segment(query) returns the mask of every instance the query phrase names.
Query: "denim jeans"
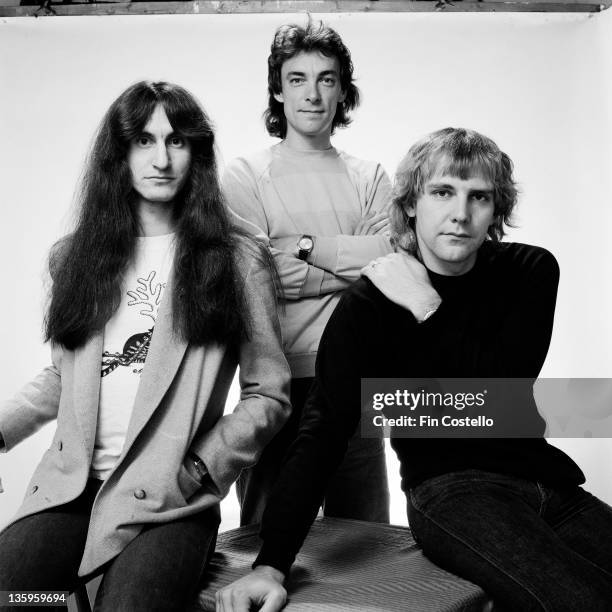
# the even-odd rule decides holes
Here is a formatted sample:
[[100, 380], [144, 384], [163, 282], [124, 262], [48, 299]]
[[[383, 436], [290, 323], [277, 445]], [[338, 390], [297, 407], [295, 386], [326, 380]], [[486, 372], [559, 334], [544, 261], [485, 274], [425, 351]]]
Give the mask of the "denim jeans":
[[612, 608], [612, 508], [579, 487], [560, 490], [548, 488], [539, 483], [478, 470], [466, 470], [432, 478], [409, 491], [408, 502], [409, 523], [415, 538], [429, 558], [439, 566], [479, 585], [495, 600], [496, 610], [514, 611], [579, 612], [609, 612]]
[[[110, 612], [151, 612], [182, 611], [197, 594], [201, 577], [208, 558], [214, 548], [219, 520], [218, 508], [214, 507], [192, 516], [168, 523], [148, 525], [119, 555], [100, 570], [104, 576], [96, 597], [95, 610]], [[85, 544], [92, 505], [102, 481], [90, 480], [84, 493], [73, 502], [23, 518], [10, 526], [0, 536], [0, 590], [42, 590], [73, 591], [79, 583], [93, 577], [79, 578], [77, 574]], [[67, 609], [44, 607], [43, 611]]]
[[[325, 516], [389, 523], [389, 497], [384, 445], [384, 439], [361, 439], [359, 426], [350, 441], [343, 461], [329, 483], [323, 507]], [[260, 523], [267, 500], [280, 473], [287, 450], [297, 436], [301, 414], [314, 378], [298, 378], [291, 381], [291, 395], [292, 413], [290, 419], [265, 449], [258, 463], [248, 470], [243, 470], [237, 482], [237, 491], [241, 509], [241, 525]]]

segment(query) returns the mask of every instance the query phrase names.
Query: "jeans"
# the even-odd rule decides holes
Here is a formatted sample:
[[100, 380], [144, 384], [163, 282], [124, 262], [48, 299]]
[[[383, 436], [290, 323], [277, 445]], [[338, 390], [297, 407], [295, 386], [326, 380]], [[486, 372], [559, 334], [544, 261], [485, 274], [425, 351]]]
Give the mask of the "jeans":
[[[347, 452], [341, 464], [329, 483], [323, 507], [325, 516], [389, 523], [389, 496], [383, 439], [368, 439], [360, 437], [360, 427], [349, 442]], [[237, 482], [237, 491], [241, 509], [241, 525], [260, 523], [267, 500], [281, 471], [285, 454], [297, 435], [302, 411], [314, 378], [294, 378], [291, 382], [291, 395], [292, 413], [288, 422], [264, 450], [258, 464], [242, 472]]]
[[[118, 556], [95, 573], [105, 573], [96, 597], [95, 610], [107, 612], [151, 612], [182, 611], [197, 595], [200, 580], [209, 556], [213, 552], [219, 520], [218, 507], [213, 507], [197, 514], [173, 522], [147, 525], [142, 531]], [[21, 519], [8, 527], [0, 536], [0, 590], [42, 590], [73, 591], [78, 585], [94, 576], [79, 578], [77, 574], [85, 544], [92, 505], [102, 481], [89, 480], [84, 493], [74, 501]], [[65, 607], [40, 607], [47, 612], [52, 609], [65, 611]]]
[[478, 470], [466, 470], [432, 478], [410, 490], [408, 498], [408, 517], [415, 539], [430, 559], [439, 566], [479, 585], [495, 600], [496, 610], [516, 611], [577, 612], [609, 612], [612, 608], [612, 508], [578, 486], [562, 490], [547, 488], [539, 483]]

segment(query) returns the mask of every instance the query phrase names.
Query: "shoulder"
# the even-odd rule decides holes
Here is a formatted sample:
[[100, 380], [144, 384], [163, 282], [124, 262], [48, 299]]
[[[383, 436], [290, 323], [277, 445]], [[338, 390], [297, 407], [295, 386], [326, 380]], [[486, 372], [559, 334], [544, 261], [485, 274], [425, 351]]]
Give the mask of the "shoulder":
[[339, 158], [340, 158], [349, 170], [369, 180], [374, 178], [379, 175], [386, 174], [380, 163], [375, 161], [361, 159], [351, 155], [341, 150], [337, 150]]
[[391, 182], [386, 172], [380, 163], [373, 161], [360, 159], [339, 151], [339, 158], [343, 164], [350, 179], [357, 189], [365, 203], [372, 204], [376, 199], [380, 199], [384, 206], [388, 201], [391, 188]]
[[385, 318], [396, 306], [382, 294], [373, 284], [370, 280], [364, 277], [361, 277], [344, 290], [334, 313], [338, 312], [341, 315], [347, 316], [348, 315], [357, 320], [362, 318], [367, 328], [370, 325], [381, 316]]
[[367, 278], [362, 276], [350, 285], [347, 289], [343, 291], [341, 298], [340, 303], [353, 304], [377, 304], [379, 301], [378, 297], [382, 295], [371, 282]]
[[[333, 345], [344, 354], [348, 349], [350, 354], [345, 356], [347, 360], [358, 359], [369, 363], [373, 355], [377, 355], [374, 360], [383, 359], [380, 355], [387, 352], [389, 343], [399, 329], [407, 330], [415, 319], [405, 310], [388, 300], [367, 278], [362, 277], [345, 289], [322, 334], [319, 351], [327, 352]], [[345, 348], [350, 345], [350, 349]]]
[[232, 159], [226, 166], [223, 173], [223, 182], [234, 180], [251, 180], [257, 182], [268, 173], [273, 157], [273, 146], [265, 149]]
[[507, 242], [498, 242], [486, 241], [481, 248], [483, 260], [492, 266], [506, 269], [510, 271], [527, 273], [531, 271], [539, 270], [548, 271], [548, 273], [558, 276], [559, 272], [559, 267], [556, 259], [552, 253], [546, 249], [541, 247], [521, 243]]

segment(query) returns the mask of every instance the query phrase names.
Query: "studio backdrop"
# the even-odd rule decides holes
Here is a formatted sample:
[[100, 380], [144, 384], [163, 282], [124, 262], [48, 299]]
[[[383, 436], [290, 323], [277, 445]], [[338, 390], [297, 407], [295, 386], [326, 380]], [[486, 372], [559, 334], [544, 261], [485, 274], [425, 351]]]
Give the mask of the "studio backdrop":
[[[493, 138], [513, 158], [522, 196], [509, 239], [544, 246], [553, 252], [561, 265], [561, 278], [552, 344], [542, 375], [548, 377], [612, 377], [612, 242], [610, 235], [612, 224], [612, 10], [595, 15], [462, 13], [340, 14], [316, 16], [338, 30], [352, 53], [362, 103], [351, 126], [335, 134], [334, 145], [360, 158], [379, 160], [391, 176], [409, 145], [426, 133], [445, 126], [474, 128]], [[216, 125], [221, 168], [233, 157], [272, 145], [261, 118], [266, 106], [267, 57], [274, 28], [285, 22], [305, 22], [306, 15], [269, 14], [97, 17], [3, 18], [0, 22], [0, 171], [1, 175], [0, 268], [0, 398], [7, 398], [49, 362], [49, 347], [42, 344], [42, 318], [45, 302], [46, 258], [49, 247], [71, 228], [74, 190], [97, 125], [108, 106], [129, 84], [142, 79], [167, 80], [184, 85], [200, 99]], [[4, 491], [0, 497], [0, 527], [14, 514], [36, 463], [51, 441], [54, 424], [0, 458], [0, 474]], [[584, 467], [590, 490], [612, 503], [612, 439], [590, 438], [557, 441]], [[393, 523], [407, 522], [396, 468], [392, 455]], [[231, 527], [236, 505], [233, 495], [227, 502], [223, 528]], [[231, 410], [236, 399], [235, 389], [227, 408]]]

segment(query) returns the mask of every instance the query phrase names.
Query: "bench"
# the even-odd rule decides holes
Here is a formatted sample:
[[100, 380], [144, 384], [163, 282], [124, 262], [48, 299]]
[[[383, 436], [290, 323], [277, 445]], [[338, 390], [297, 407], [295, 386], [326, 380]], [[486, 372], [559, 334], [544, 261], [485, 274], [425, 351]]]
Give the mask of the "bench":
[[[370, 612], [483, 612], [492, 609], [491, 601], [480, 588], [439, 568], [425, 558], [407, 527], [323, 517], [316, 520], [293, 566], [288, 586], [289, 599], [285, 612], [343, 611]], [[232, 530], [219, 534], [215, 553], [204, 579], [204, 584], [196, 606], [189, 612], [215, 612], [215, 591], [248, 573], [259, 549], [258, 526], [250, 526]]]

